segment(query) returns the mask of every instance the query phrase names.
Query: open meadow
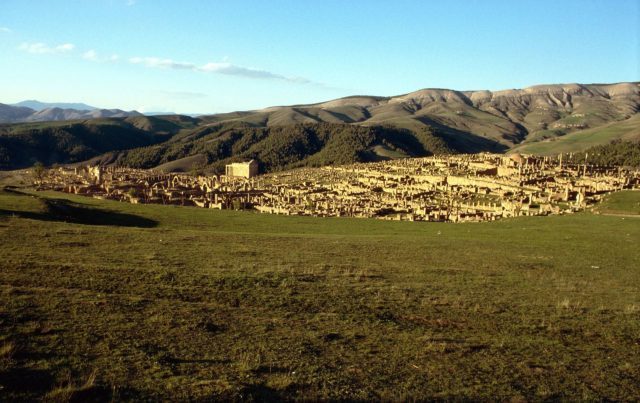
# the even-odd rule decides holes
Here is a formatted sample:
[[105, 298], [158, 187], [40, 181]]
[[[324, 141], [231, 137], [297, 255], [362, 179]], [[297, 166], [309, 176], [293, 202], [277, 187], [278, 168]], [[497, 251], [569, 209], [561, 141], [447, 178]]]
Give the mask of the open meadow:
[[461, 224], [376, 221], [369, 219], [291, 217], [154, 205], [134, 205], [54, 193], [4, 189], [0, 199], [0, 400], [64, 400], [351, 399], [632, 400], [640, 398], [640, 220], [640, 192], [622, 192], [609, 196], [597, 214], [520, 218], [488, 223]]

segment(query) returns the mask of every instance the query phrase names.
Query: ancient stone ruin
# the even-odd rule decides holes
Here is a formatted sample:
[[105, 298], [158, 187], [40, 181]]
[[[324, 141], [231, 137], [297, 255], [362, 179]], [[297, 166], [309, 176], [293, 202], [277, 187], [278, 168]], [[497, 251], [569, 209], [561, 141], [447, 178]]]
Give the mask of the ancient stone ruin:
[[390, 220], [462, 222], [467, 221], [490, 221], [507, 217], [574, 213], [588, 208], [609, 192], [640, 187], [640, 172], [616, 167], [607, 167], [573, 163], [560, 157], [535, 157], [516, 154], [508, 155], [478, 154], [405, 159], [331, 167], [294, 169], [290, 171], [257, 176], [258, 166], [256, 161], [227, 165], [226, 175], [212, 176], [191, 176], [184, 174], [101, 166], [53, 169], [37, 184], [39, 189], [49, 189], [99, 198], [137, 203], [167, 204], [222, 209], [249, 209], [264, 213], [326, 217], [366, 217]]

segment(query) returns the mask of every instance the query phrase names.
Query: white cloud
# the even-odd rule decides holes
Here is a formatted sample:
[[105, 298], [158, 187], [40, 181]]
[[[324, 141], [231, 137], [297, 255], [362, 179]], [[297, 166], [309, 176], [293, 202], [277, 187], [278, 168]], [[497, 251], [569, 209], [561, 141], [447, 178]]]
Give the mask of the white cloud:
[[12, 30], [6, 27], [0, 27], [0, 32], [3, 33], [11, 33], [12, 31]]
[[98, 59], [97, 52], [93, 50], [90, 50], [83, 53], [82, 57], [87, 60], [93, 61], [97, 61]]
[[[176, 70], [184, 70], [205, 73], [221, 74], [255, 79], [274, 80], [278, 80], [301, 84], [314, 84], [311, 80], [301, 77], [291, 77], [261, 69], [236, 65], [231, 63], [226, 55], [221, 62], [210, 62], [200, 66], [190, 62], [181, 62], [166, 58], [150, 57], [133, 57], [128, 59], [129, 63], [141, 65], [150, 68], [154, 68]], [[32, 43], [27, 42], [20, 44], [19, 49], [26, 52], [34, 54], [56, 54], [72, 52], [75, 48], [75, 45], [70, 43], [61, 44], [56, 46], [52, 46], [39, 42]], [[90, 49], [83, 52], [81, 56], [83, 59], [94, 62], [117, 62], [121, 57], [115, 53], [109, 56], [100, 56], [97, 51]]]
[[129, 6], [134, 6], [136, 4], [136, 0], [127, 0], [126, 5]]
[[95, 62], [114, 62], [118, 60], [119, 60], [119, 55], [115, 54], [113, 54], [110, 56], [101, 57], [95, 50], [92, 49], [87, 51], [82, 54], [83, 59]]
[[75, 49], [75, 45], [70, 43], [63, 44], [55, 46], [49, 46], [43, 43], [22, 43], [19, 47], [19, 49], [29, 53], [36, 54], [46, 54], [65, 53], [73, 51]]
[[75, 48], [75, 45], [68, 43], [66, 44], [60, 45], [54, 48], [54, 51], [64, 52], [71, 51]]
[[199, 71], [216, 73], [221, 74], [241, 76], [245, 77], [263, 79], [274, 79], [290, 81], [297, 81], [282, 75], [263, 70], [234, 65], [228, 62], [219, 62], [221, 63], [212, 62], [204, 65], [198, 68]]
[[258, 79], [273, 79], [305, 84], [312, 81], [299, 77], [289, 77], [279, 74], [260, 69], [240, 66], [228, 62], [226, 56], [223, 62], [210, 62], [200, 66], [193, 63], [185, 62], [178, 62], [171, 59], [166, 59], [154, 57], [134, 57], [129, 59], [130, 63], [143, 65], [147, 67], [154, 68], [182, 70], [188, 70], [207, 73], [212, 73], [230, 75]]
[[177, 62], [170, 59], [165, 59], [153, 57], [134, 57], [129, 59], [130, 62], [134, 64], [141, 64], [147, 67], [155, 68], [170, 69], [195, 70], [196, 66], [191, 63], [181, 62]]

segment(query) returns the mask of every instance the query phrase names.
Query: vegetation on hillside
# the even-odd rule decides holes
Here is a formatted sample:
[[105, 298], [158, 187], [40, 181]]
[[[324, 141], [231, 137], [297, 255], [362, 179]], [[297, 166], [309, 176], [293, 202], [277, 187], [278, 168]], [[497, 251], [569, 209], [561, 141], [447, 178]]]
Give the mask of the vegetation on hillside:
[[[601, 145], [605, 145], [614, 140], [628, 141], [632, 141], [636, 142], [640, 141], [640, 114], [637, 113], [626, 119], [615, 121], [601, 126], [575, 131], [571, 133], [554, 133], [559, 137], [552, 136], [546, 141], [544, 137], [536, 138], [527, 137], [527, 142], [515, 147], [511, 151], [525, 154], [548, 155], [556, 155], [560, 153], [574, 153], [583, 152], [589, 148]], [[530, 138], [537, 141], [529, 141]]]
[[255, 159], [259, 161], [262, 171], [267, 172], [302, 166], [317, 166], [375, 160], [379, 157], [370, 149], [376, 145], [411, 156], [426, 156], [435, 153], [444, 153], [452, 151], [443, 140], [426, 130], [415, 132], [399, 128], [377, 126], [371, 127], [329, 123], [299, 124], [287, 126], [257, 127], [242, 123], [217, 124], [177, 136], [165, 143], [154, 146], [130, 150], [121, 154], [116, 161], [120, 165], [141, 168], [151, 168], [172, 161], [196, 155], [205, 155], [209, 169], [222, 173], [227, 162], [238, 160]]
[[158, 143], [166, 140], [178, 130], [174, 127], [169, 128], [166, 124], [146, 129], [142, 126], [145, 122], [149, 123], [153, 118], [142, 117], [122, 119], [117, 118], [67, 122], [52, 122], [32, 124], [5, 125], [0, 127], [0, 169], [12, 169], [28, 167], [38, 162], [48, 165], [59, 163], [72, 163], [86, 160], [106, 152], [145, 146]]
[[573, 156], [573, 161], [580, 163], [584, 163], [585, 159], [591, 164], [606, 166], [617, 166], [640, 167], [640, 142], [624, 141], [620, 140], [616, 140], [605, 145], [600, 145], [589, 148], [583, 152], [577, 153]]

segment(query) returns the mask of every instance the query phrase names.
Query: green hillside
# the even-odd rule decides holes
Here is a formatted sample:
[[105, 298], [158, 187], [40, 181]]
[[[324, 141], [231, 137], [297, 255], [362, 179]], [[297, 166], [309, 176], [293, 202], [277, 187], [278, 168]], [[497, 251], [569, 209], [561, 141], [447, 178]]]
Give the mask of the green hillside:
[[640, 115], [636, 115], [624, 121], [610, 123], [601, 127], [579, 131], [544, 141], [523, 144], [512, 149], [510, 152], [515, 152], [542, 155], [552, 155], [562, 153], [582, 151], [594, 146], [607, 144], [614, 140], [640, 141]]
[[577, 153], [564, 156], [569, 157], [571, 162], [580, 163], [586, 163], [604, 166], [622, 166], [640, 168], [640, 141], [629, 141], [615, 140], [611, 142], [603, 145], [594, 146]]
[[533, 217], [478, 224], [383, 222], [374, 220], [291, 217], [153, 205], [135, 205], [50, 193], [27, 196], [7, 191], [0, 193], [0, 385], [0, 400], [123, 401], [284, 400], [498, 400], [521, 401], [562, 400], [634, 400], [640, 393], [640, 255], [636, 252], [640, 231], [637, 218], [603, 215], [612, 209], [617, 215], [638, 207], [640, 192], [618, 193], [601, 215], [586, 213], [569, 216]]
[[309, 123], [284, 126], [254, 127], [246, 123], [234, 122], [214, 124], [175, 136], [170, 140], [159, 145], [128, 151], [118, 154], [115, 164], [140, 168], [169, 167], [175, 170], [189, 171], [195, 162], [194, 157], [198, 157], [199, 165], [218, 172], [224, 172], [224, 164], [234, 160], [255, 159], [259, 161], [262, 170], [266, 172], [301, 166], [320, 166], [334, 164], [344, 164], [356, 161], [368, 161], [397, 155], [406, 156], [422, 156], [453, 151], [442, 138], [426, 130], [412, 131], [389, 126], [385, 127], [378, 126], [370, 127], [325, 123]]
[[153, 117], [133, 117], [127, 118], [96, 119], [80, 121], [33, 123], [0, 126], [0, 169], [16, 169], [30, 166], [37, 162], [49, 165], [60, 163], [72, 163], [86, 160], [109, 151], [120, 150], [151, 145], [165, 141], [181, 129], [181, 124]]

